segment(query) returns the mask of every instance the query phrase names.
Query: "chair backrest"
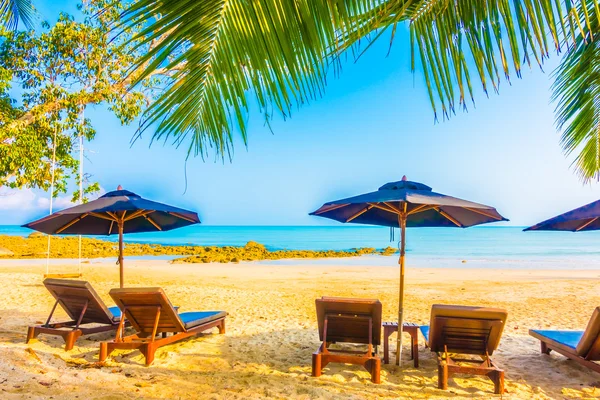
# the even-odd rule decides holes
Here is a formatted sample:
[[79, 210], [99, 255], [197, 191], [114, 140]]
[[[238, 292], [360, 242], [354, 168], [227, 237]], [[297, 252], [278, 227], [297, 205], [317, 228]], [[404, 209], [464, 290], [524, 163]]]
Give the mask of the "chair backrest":
[[49, 278], [44, 280], [44, 284], [47, 289], [58, 302], [69, 316], [71, 318], [77, 322], [87, 301], [87, 308], [81, 323], [100, 323], [111, 324], [115, 323], [115, 318], [95, 291], [89, 282], [85, 281], [66, 279], [55, 279]]
[[158, 287], [151, 287], [149, 288], [135, 288], [113, 289], [109, 292], [115, 303], [121, 310], [131, 324], [139, 333], [148, 334], [152, 334], [156, 321], [158, 310], [160, 311], [156, 333], [167, 332], [186, 332], [185, 327], [171, 303], [162, 289]]
[[576, 349], [577, 354], [591, 360], [600, 360], [600, 307], [597, 307], [592, 314], [584, 333], [577, 346]]
[[[320, 340], [323, 340], [324, 332], [325, 318], [327, 317], [328, 321], [326, 338], [328, 342], [343, 342], [364, 344], [368, 344], [370, 336], [372, 345], [379, 345], [381, 338], [382, 312], [382, 305], [379, 300], [369, 299], [343, 298], [331, 297], [323, 297], [320, 299], [316, 299], [316, 307]], [[369, 332], [369, 318], [371, 318], [372, 332]]]
[[437, 304], [432, 306], [429, 336], [429, 346], [433, 352], [441, 352], [445, 350], [452, 353], [483, 355], [491, 355], [498, 346], [507, 317], [507, 311], [502, 309], [478, 307], [449, 305], [441, 305]]

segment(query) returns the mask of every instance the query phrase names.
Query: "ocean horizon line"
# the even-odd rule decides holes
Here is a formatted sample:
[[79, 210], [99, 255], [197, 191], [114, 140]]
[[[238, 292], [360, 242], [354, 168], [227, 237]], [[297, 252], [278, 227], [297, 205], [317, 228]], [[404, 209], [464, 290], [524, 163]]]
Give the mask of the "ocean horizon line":
[[[389, 227], [370, 225], [355, 224], [353, 225], [339, 223], [339, 224], [332, 223], [330, 224], [277, 224], [250, 224], [246, 225], [240, 224], [211, 224], [201, 223], [190, 227], [226, 227], [231, 228], [235, 227], [248, 228], [261, 228], [276, 227], [299, 228], [330, 228], [365, 229], [389, 229]], [[529, 225], [509, 225], [504, 223], [501, 225], [479, 225], [462, 229], [475, 229], [508, 228], [521, 228], [525, 229]], [[22, 226], [25, 224], [0, 224], [0, 228], [6, 227], [27, 229], [30, 231], [35, 232], [33, 230]], [[408, 229], [444, 229], [446, 228], [434, 227], [423, 227], [413, 228], [409, 227]]]

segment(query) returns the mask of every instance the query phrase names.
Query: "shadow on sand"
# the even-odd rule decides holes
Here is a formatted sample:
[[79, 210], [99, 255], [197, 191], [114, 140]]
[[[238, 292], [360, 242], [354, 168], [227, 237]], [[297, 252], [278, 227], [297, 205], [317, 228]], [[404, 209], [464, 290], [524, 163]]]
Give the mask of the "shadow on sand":
[[[106, 363], [98, 363], [99, 341], [113, 339], [113, 333], [103, 333], [80, 339], [72, 351], [64, 352], [64, 343], [61, 338], [43, 335], [29, 346], [25, 344], [26, 327], [12, 327], [8, 330], [0, 329], [0, 346], [9, 346], [16, 351], [32, 348], [42, 363], [56, 363], [57, 369], [66, 368], [65, 375], [77, 375], [78, 370], [93, 369], [99, 374], [119, 374], [126, 381], [130, 379], [150, 382], [154, 389], [166, 395], [176, 386], [186, 393], [193, 393], [202, 388], [205, 394], [226, 392], [238, 398], [254, 395], [260, 397], [354, 398], [459, 397], [474, 398], [493, 397], [493, 384], [487, 378], [462, 376], [450, 379], [448, 392], [437, 389], [437, 365], [433, 354], [420, 345], [420, 368], [414, 368], [411, 360], [405, 360], [401, 369], [393, 365], [381, 365], [381, 384], [377, 385], [371, 383], [367, 372], [357, 365], [329, 364], [318, 379], [311, 377], [311, 355], [319, 345], [317, 334], [313, 329], [292, 329], [237, 335], [230, 333], [221, 336], [211, 332], [161, 348], [157, 351], [155, 363], [149, 368], [143, 366], [143, 357], [139, 351], [115, 351]], [[600, 378], [574, 364], [559, 357], [542, 356], [533, 347], [531, 352], [515, 355], [501, 355], [496, 359], [505, 370], [508, 395], [520, 388], [542, 397], [554, 397], [559, 394], [543, 389], [550, 379], [558, 380], [566, 389], [581, 390], [582, 386], [574, 383], [573, 374], [563, 375], [569, 370], [589, 382]], [[526, 381], [520, 373], [532, 361], [531, 357], [546, 357], [535, 361], [547, 364], [546, 374], [538, 379], [529, 374]]]

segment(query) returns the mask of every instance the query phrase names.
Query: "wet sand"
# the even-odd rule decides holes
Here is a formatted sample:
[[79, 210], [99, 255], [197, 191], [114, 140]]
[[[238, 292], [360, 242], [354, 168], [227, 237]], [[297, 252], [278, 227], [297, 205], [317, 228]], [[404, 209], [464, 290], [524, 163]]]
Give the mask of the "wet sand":
[[[396, 321], [398, 288], [398, 271], [388, 267], [347, 267], [341, 259], [338, 266], [270, 266], [247, 264], [170, 264], [165, 261], [127, 261], [125, 277], [127, 286], [161, 286], [182, 311], [202, 310], [228, 310], [227, 334], [209, 333], [159, 349], [152, 367], [143, 367], [143, 356], [137, 351], [116, 351], [105, 364], [98, 364], [98, 341], [110, 339], [112, 334], [101, 334], [78, 341], [73, 351], [64, 352], [62, 339], [44, 335], [27, 346], [24, 342], [28, 325], [44, 322], [53, 304], [53, 299], [42, 285], [43, 266], [0, 264], [0, 399], [35, 398], [92, 399], [183, 398], [233, 399], [264, 398], [322, 399], [431, 398], [493, 398], [493, 384], [485, 378], [460, 376], [450, 379], [448, 391], [437, 390], [437, 364], [432, 354], [420, 344], [421, 366], [416, 370], [407, 359], [401, 368], [391, 365], [382, 366], [381, 385], [372, 384], [366, 371], [357, 366], [329, 364], [320, 378], [311, 378], [311, 355], [319, 345], [313, 299], [323, 295], [381, 299], [385, 320]], [[600, 305], [600, 271], [542, 271], [447, 269], [416, 269], [409, 266], [407, 272], [406, 321], [428, 324], [431, 304], [438, 303], [487, 306], [507, 308], [509, 317], [499, 349], [494, 355], [495, 362], [506, 371], [506, 398], [600, 398], [600, 376], [557, 354], [541, 355], [538, 342], [526, 334], [529, 328], [583, 329], [595, 307]], [[113, 263], [93, 263], [83, 265], [84, 276], [110, 306], [109, 289], [118, 286], [118, 269]], [[62, 311], [56, 314], [57, 319], [66, 317]]]

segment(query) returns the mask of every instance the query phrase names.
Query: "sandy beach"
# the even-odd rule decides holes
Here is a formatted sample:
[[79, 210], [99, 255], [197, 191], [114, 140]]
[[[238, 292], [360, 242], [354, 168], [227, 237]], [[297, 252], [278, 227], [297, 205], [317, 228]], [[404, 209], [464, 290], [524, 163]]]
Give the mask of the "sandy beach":
[[[42, 285], [43, 267], [38, 263], [17, 265], [0, 262], [0, 397], [7, 399], [35, 398], [89, 399], [181, 398], [236, 399], [261, 398], [325, 399], [426, 398], [493, 398], [493, 384], [485, 378], [462, 376], [450, 379], [448, 391], [438, 391], [436, 362], [432, 354], [420, 343], [421, 366], [417, 369], [407, 360], [400, 369], [393, 365], [383, 365], [380, 385], [372, 384], [366, 371], [356, 366], [329, 364], [321, 378], [311, 378], [311, 354], [319, 345], [313, 299], [324, 295], [381, 299], [385, 321], [395, 321], [397, 311], [397, 270], [389, 267], [345, 267], [340, 259], [340, 266], [270, 266], [247, 264], [172, 265], [164, 261], [134, 261], [126, 263], [126, 281], [129, 286], [161, 286], [181, 311], [206, 310], [225, 310], [229, 312], [226, 335], [210, 333], [159, 349], [152, 367], [143, 367], [143, 356], [137, 351], [117, 351], [103, 364], [98, 363], [98, 341], [110, 339], [112, 334], [100, 334], [78, 341], [73, 351], [65, 352], [61, 338], [43, 336], [26, 346], [25, 341], [27, 326], [45, 321], [54, 301]], [[510, 316], [495, 361], [506, 373], [506, 398], [600, 398], [600, 376], [559, 355], [546, 356], [539, 353], [539, 343], [527, 334], [529, 328], [584, 329], [594, 307], [600, 304], [600, 271], [537, 271], [446, 269], [417, 269], [408, 267], [407, 271], [406, 320], [417, 323], [428, 323], [431, 304], [439, 303], [505, 307]], [[118, 285], [118, 269], [113, 263], [84, 264], [84, 279], [90, 281], [106, 302], [112, 304], [107, 292]]]

